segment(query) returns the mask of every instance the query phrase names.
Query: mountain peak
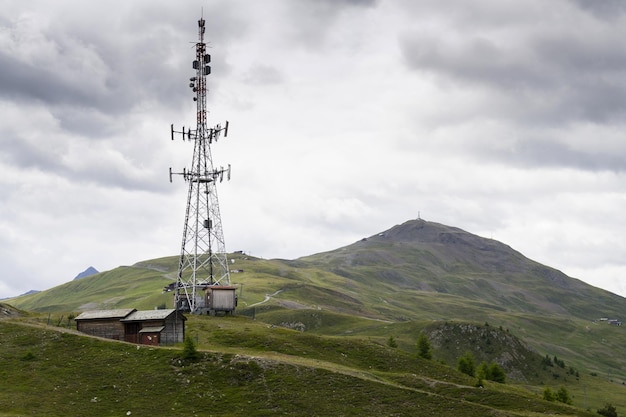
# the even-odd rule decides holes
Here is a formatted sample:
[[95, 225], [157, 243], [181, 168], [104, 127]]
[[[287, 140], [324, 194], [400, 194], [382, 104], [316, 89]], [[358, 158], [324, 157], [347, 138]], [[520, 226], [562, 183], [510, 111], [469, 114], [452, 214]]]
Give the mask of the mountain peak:
[[99, 271], [94, 268], [95, 267], [89, 266], [87, 269], [77, 275], [74, 279], [75, 280], [77, 280], [83, 278], [99, 273]]
[[429, 243], [444, 243], [451, 240], [449, 237], [453, 234], [472, 236], [471, 234], [461, 229], [433, 222], [426, 221], [422, 219], [410, 220], [402, 224], [393, 227], [385, 232], [375, 236], [386, 237], [395, 241], [407, 241]]

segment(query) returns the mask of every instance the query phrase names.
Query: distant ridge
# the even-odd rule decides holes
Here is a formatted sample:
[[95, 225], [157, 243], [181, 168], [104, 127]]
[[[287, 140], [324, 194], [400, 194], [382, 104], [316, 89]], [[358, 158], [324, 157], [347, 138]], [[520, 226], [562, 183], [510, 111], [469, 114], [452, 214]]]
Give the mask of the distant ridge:
[[40, 293], [42, 291], [36, 290], [30, 290], [26, 292], [15, 297], [5, 297], [0, 299], [1, 300], [8, 300], [12, 298], [20, 297], [29, 295], [34, 294]]
[[[236, 270], [246, 272], [237, 276], [243, 295], [239, 300], [242, 306], [256, 304], [290, 309], [298, 306], [378, 319], [398, 321], [434, 319], [483, 321], [532, 315], [546, 319], [581, 319], [588, 322], [604, 317], [623, 321], [626, 299], [568, 276], [562, 272], [527, 258], [504, 243], [475, 235], [461, 229], [433, 222], [418, 219], [407, 221], [338, 249], [290, 260], [266, 260], [235, 253], [231, 255], [231, 261], [236, 262]], [[79, 285], [75, 280], [43, 292], [15, 300], [13, 305], [19, 308], [38, 311], [81, 311], [91, 304], [117, 308], [140, 307], [146, 310], [171, 301], [169, 294], [155, 294], [154, 290], [170, 285], [176, 276], [178, 258], [174, 256], [140, 262], [130, 267], [122, 267], [85, 278], [89, 285]], [[132, 296], [127, 290], [131, 281], [133, 286]]]
[[87, 269], [77, 275], [74, 279], [75, 280], [81, 279], [99, 273], [99, 271], [94, 268], [95, 267], [89, 266]]

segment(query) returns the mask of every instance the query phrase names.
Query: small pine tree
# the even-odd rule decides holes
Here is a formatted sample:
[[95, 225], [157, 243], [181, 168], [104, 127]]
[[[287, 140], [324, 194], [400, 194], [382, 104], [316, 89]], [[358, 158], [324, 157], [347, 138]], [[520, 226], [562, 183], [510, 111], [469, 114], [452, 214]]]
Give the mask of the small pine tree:
[[480, 380], [485, 380], [483, 379], [489, 380], [489, 365], [485, 362], [483, 362], [477, 367], [476, 372], [476, 377]]
[[427, 337], [424, 333], [420, 333], [418, 337], [417, 344], [418, 354], [421, 358], [429, 360], [432, 359], [431, 345]]
[[458, 370], [463, 373], [473, 377], [475, 376], [475, 363], [474, 358], [471, 352], [467, 352], [458, 359]]
[[185, 337], [184, 345], [182, 353], [182, 358], [185, 360], [194, 361], [198, 360], [200, 355], [196, 348], [195, 344], [192, 338], [189, 335]]
[[552, 367], [553, 365], [551, 358], [546, 354], [547, 355], [543, 358], [542, 359], [542, 363], [543, 369], [546, 369], [547, 366]]
[[494, 362], [489, 366], [488, 375], [488, 379], [495, 382], [504, 384], [506, 381], [506, 375], [503, 369], [498, 364]]
[[393, 336], [389, 336], [389, 338], [387, 342], [387, 345], [392, 348], [397, 348], [398, 346], [397, 342], [396, 341]]

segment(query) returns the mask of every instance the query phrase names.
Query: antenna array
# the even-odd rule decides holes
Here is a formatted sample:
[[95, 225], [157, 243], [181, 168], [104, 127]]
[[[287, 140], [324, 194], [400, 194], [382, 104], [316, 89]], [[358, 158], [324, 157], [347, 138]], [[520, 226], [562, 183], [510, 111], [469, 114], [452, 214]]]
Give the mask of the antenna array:
[[[180, 175], [188, 185], [187, 202], [175, 292], [175, 309], [198, 314], [215, 311], [210, 296], [213, 292], [206, 289], [230, 288], [230, 278], [216, 186], [217, 182], [222, 182], [225, 176], [230, 181], [231, 166], [214, 168], [212, 158], [210, 145], [222, 135], [227, 138], [229, 124], [227, 120], [224, 126], [219, 124], [211, 128], [207, 128], [207, 115], [206, 100], [207, 90], [206, 77], [211, 73], [210, 58], [204, 42], [205, 22], [202, 17], [198, 22], [198, 42], [196, 42], [196, 57], [192, 65], [196, 75], [190, 78], [189, 86], [195, 94], [193, 99], [196, 103], [197, 111], [196, 129], [189, 128], [178, 131], [171, 124], [171, 139], [174, 140], [175, 135], [181, 135], [183, 139], [193, 143], [194, 147], [191, 168], [183, 168], [182, 172], [174, 172], [169, 168], [169, 177], [171, 183], [173, 175]], [[236, 302], [223, 304], [220, 310], [233, 312]]]

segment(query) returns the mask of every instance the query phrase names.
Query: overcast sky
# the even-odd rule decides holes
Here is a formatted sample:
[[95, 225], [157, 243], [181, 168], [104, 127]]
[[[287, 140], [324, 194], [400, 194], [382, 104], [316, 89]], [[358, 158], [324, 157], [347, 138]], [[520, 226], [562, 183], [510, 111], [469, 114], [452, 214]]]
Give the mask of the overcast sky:
[[191, 144], [170, 139], [170, 123], [195, 127], [195, 107], [189, 87], [198, 19], [203, 12], [212, 61], [208, 100], [210, 125], [230, 120], [229, 136], [212, 147], [214, 164], [232, 166], [232, 180], [218, 188], [227, 251], [243, 250], [258, 257], [291, 259], [337, 248], [419, 217], [502, 241], [528, 257], [604, 289], [626, 296], [626, 141], [623, 134], [626, 126], [626, 2], [615, 0], [297, 0], [151, 1], [0, 0], [0, 299], [34, 289], [43, 290], [70, 280], [90, 265], [102, 271], [143, 260], [179, 254], [187, 190], [181, 177], [169, 184], [168, 169], [180, 170], [191, 163]]

